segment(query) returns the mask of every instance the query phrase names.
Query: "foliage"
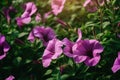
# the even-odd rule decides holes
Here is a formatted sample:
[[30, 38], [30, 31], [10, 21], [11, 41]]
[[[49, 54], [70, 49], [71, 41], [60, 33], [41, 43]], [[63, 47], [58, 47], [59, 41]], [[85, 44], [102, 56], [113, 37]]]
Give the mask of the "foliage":
[[[19, 17], [24, 11], [22, 7], [22, 4], [32, 1], [35, 3], [38, 9], [37, 12], [39, 12], [42, 16], [47, 12], [51, 10], [50, 5], [51, 0], [6, 0], [8, 1], [1, 0], [0, 3], [0, 33], [4, 35], [6, 38], [6, 40], [10, 46], [11, 47], [6, 56], [4, 59], [0, 60], [0, 80], [3, 80], [10, 75], [11, 75], [15, 76], [15, 80], [119, 80], [120, 71], [113, 73], [111, 69], [113, 65], [114, 61], [117, 56], [117, 54], [120, 50], [120, 39], [118, 36], [120, 32], [120, 25], [117, 24], [120, 22], [120, 5], [119, 0], [109, 0], [104, 6], [100, 6], [98, 10], [95, 12], [91, 13], [87, 11], [86, 10], [83, 6], [84, 0], [66, 0], [66, 2], [63, 11], [58, 15], [57, 16], [51, 15], [48, 17], [45, 23], [41, 22], [36, 22], [35, 19], [35, 14], [30, 18], [32, 18], [31, 23], [23, 25], [20, 29], [18, 26], [16, 22], [16, 17]], [[82, 32], [82, 39], [95, 39], [99, 41], [101, 41], [100, 42], [104, 48], [104, 50], [101, 54], [101, 58], [99, 63], [95, 66], [87, 66], [83, 63], [79, 63], [79, 64], [75, 63], [73, 59], [68, 57], [63, 54], [58, 58], [52, 61], [50, 66], [46, 68], [43, 67], [42, 62], [42, 56], [45, 49], [45, 48], [42, 43], [41, 40], [37, 39], [32, 43], [28, 40], [27, 39], [31, 30], [37, 25], [40, 26], [48, 26], [52, 28], [55, 32], [57, 34], [57, 38], [61, 40], [65, 38], [66, 37], [72, 41], [76, 41], [77, 37], [78, 37], [77, 33], [77, 29], [80, 28]], [[3, 13], [3, 8], [5, 7], [9, 7], [10, 5], [14, 6], [14, 8], [18, 11], [14, 13], [10, 13], [11, 18], [11, 22], [8, 24], [4, 14]], [[68, 25], [66, 26], [62, 25], [58, 22], [56, 21], [57, 17], [63, 21]]]

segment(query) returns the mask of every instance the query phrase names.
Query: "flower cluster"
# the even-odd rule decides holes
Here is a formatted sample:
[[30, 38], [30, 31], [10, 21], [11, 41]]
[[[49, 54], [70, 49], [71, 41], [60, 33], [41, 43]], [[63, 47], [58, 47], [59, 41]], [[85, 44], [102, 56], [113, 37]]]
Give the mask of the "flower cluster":
[[[16, 18], [16, 25], [21, 29], [25, 24], [29, 24], [32, 20], [32, 17], [35, 13], [35, 21], [39, 23], [40, 22], [44, 23], [43, 24], [39, 26], [37, 25], [31, 29], [27, 38], [27, 40], [31, 42], [30, 44], [33, 44], [35, 41], [37, 39], [41, 41], [43, 45], [42, 47], [45, 48], [43, 52], [42, 56], [40, 59], [44, 68], [49, 67], [52, 62], [52, 60], [58, 59], [61, 55], [67, 56], [68, 58], [72, 58], [73, 60], [76, 64], [83, 63], [87, 66], [91, 67], [92, 66], [96, 66], [99, 62], [101, 59], [101, 54], [104, 50], [104, 48], [101, 43], [98, 39], [82, 39], [82, 30], [81, 32], [80, 28], [76, 28], [77, 30], [77, 35], [75, 35], [75, 37], [78, 36], [77, 40], [76, 41], [68, 39], [67, 37], [62, 38], [62, 40], [59, 39], [53, 28], [49, 26], [45, 26], [44, 24], [46, 21], [49, 15], [54, 15], [52, 16], [57, 17], [57, 15], [61, 13], [64, 7], [66, 0], [51, 0], [51, 10], [47, 12], [42, 15], [37, 11], [38, 9], [35, 3], [31, 2], [25, 3], [23, 7], [24, 8], [24, 12], [20, 15], [22, 16]], [[96, 12], [99, 8], [105, 4], [105, 1], [103, 0], [86, 0], [83, 5], [84, 8], [89, 12]], [[10, 49], [10, 45], [7, 43], [6, 38], [5, 36], [0, 33], [0, 60], [4, 59]], [[9, 24], [11, 19], [10, 16], [10, 12], [16, 12], [16, 10], [12, 7], [14, 6], [9, 6], [11, 7], [5, 8], [3, 9], [3, 13]], [[115, 74], [119, 69], [120, 71], [120, 52], [118, 52], [118, 57], [116, 58], [112, 67], [111, 69]], [[55, 20], [64, 26], [68, 26], [69, 24], [59, 19]], [[9, 77], [4, 80], [14, 80], [15, 78], [14, 76], [10, 75]], [[25, 44], [21, 41], [18, 40], [20, 39], [15, 39], [15, 42], [19, 42], [23, 44]], [[61, 65], [61, 72], [63, 71], [63, 67]], [[120, 24], [117, 25], [120, 26]], [[102, 23], [102, 20], [101, 21]]]

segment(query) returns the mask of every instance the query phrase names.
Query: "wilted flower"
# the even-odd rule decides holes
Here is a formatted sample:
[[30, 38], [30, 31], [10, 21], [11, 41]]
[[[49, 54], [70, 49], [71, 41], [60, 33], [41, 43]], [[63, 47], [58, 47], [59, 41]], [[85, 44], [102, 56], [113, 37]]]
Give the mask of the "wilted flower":
[[62, 41], [59, 40], [55, 38], [51, 40], [50, 40], [43, 54], [42, 58], [42, 62], [44, 67], [48, 67], [53, 59], [57, 59], [62, 53], [63, 52], [62, 48], [63, 44]]
[[16, 78], [12, 75], [9, 76], [9, 77], [4, 80], [14, 80]]
[[49, 41], [50, 40], [51, 40], [56, 37], [56, 36], [52, 28], [48, 27], [46, 28], [42, 26], [36, 26], [30, 33], [28, 37], [28, 41], [29, 39], [32, 43], [35, 39], [35, 37], [39, 38], [41, 41], [42, 39], [42, 41], [44, 45], [44, 46], [48, 46], [47, 45]]
[[65, 1], [67, 0], [52, 0], [51, 4], [52, 10], [55, 16], [56, 15], [57, 15], [62, 12], [62, 11], [64, 7]]
[[112, 69], [113, 73], [116, 73], [119, 69], [120, 71], [120, 52], [118, 52], [118, 56], [115, 60], [113, 65], [111, 69]]
[[103, 48], [101, 44], [96, 40], [81, 40], [77, 42], [76, 42], [74, 46], [73, 47], [73, 56], [74, 54], [73, 58], [76, 63], [79, 63], [83, 62], [88, 66], [94, 66], [99, 62], [101, 55], [100, 57], [100, 53], [104, 52], [103, 51]]
[[7, 52], [9, 51], [10, 47], [6, 41], [5, 40], [5, 35], [4, 37], [1, 33], [0, 36], [0, 60], [1, 60], [5, 57], [6, 57]]
[[10, 21], [10, 18], [11, 20], [10, 13], [15, 12], [16, 12], [15, 8], [12, 7], [14, 6], [11, 6], [7, 8], [3, 8], [3, 13], [5, 16], [9, 25]]

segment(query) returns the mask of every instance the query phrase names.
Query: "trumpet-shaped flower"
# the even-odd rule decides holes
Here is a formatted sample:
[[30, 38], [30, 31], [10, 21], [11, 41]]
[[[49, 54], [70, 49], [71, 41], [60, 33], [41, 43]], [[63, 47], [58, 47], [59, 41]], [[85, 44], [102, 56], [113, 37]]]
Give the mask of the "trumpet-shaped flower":
[[5, 35], [4, 37], [1, 33], [0, 36], [0, 60], [1, 60], [5, 57], [6, 57], [7, 52], [9, 51], [10, 47], [6, 41], [5, 40]]
[[52, 10], [54, 15], [57, 15], [62, 12], [62, 11], [64, 7], [65, 1], [67, 0], [52, 0], [51, 4]]
[[37, 11], [37, 9], [36, 5], [32, 2], [29, 2], [25, 4], [25, 10], [23, 14], [21, 16], [22, 18], [26, 17], [31, 16]]
[[80, 63], [83, 62], [88, 66], [94, 66], [99, 62], [101, 55], [100, 57], [100, 52], [101, 54], [103, 52], [103, 48], [101, 44], [96, 40], [79, 40], [81, 41], [76, 42], [74, 46], [73, 47], [73, 58], [76, 63]]
[[51, 40], [56, 37], [56, 36], [52, 28], [48, 27], [46, 28], [42, 26], [38, 26], [34, 28], [30, 33], [28, 37], [28, 41], [29, 39], [32, 43], [35, 39], [36, 36], [38, 38], [43, 42], [44, 46], [48, 46], [47, 45], [49, 41], [50, 40]]
[[112, 69], [113, 73], [116, 73], [119, 69], [120, 71], [120, 52], [118, 52], [118, 56], [115, 60], [113, 65], [111, 69]]
[[55, 38], [51, 40], [50, 40], [43, 54], [42, 58], [42, 62], [44, 67], [48, 67], [50, 64], [52, 60], [56, 59], [62, 54], [63, 50], [62, 51], [63, 42]]
[[23, 14], [22, 13], [21, 17], [16, 18], [17, 24], [21, 29], [21, 25], [22, 26], [25, 24], [29, 24], [31, 20], [31, 16], [37, 11], [37, 9], [36, 5], [32, 2], [28, 2], [27, 4], [26, 2], [24, 9], [25, 7], [25, 10]]

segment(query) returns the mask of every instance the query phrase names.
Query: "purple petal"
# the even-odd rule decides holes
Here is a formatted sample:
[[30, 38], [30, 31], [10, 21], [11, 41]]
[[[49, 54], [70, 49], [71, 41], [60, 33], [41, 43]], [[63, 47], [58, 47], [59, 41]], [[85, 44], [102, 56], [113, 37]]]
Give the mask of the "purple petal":
[[[52, 59], [56, 59], [57, 58], [62, 54], [63, 50], [62, 51], [63, 42], [59, 40], [56, 40], [55, 49], [55, 53], [52, 57]], [[53, 42], [54, 44], [54, 41]]]
[[42, 57], [42, 62], [44, 67], [48, 67], [50, 64], [52, 60], [51, 57], [52, 59], [52, 55], [50, 51], [46, 49], [45, 50]]
[[0, 60], [2, 60], [5, 56], [6, 58], [6, 53], [9, 51], [10, 47], [6, 41], [5, 40], [5, 35], [4, 37], [1, 33], [0, 36]]
[[0, 36], [0, 45], [4, 44], [2, 43], [5, 42], [5, 35], [4, 37], [1, 33]]
[[19, 27], [23, 26], [25, 24], [29, 24], [31, 20], [31, 17], [25, 17], [23, 18], [16, 18], [17, 24]]
[[9, 76], [9, 77], [4, 80], [14, 80], [16, 78], [12, 75]]
[[31, 31], [27, 39], [31, 41], [32, 42], [34, 42], [35, 38], [35, 37], [32, 31]]
[[60, 40], [56, 39], [51, 39], [53, 40], [50, 40], [46, 48], [42, 57], [42, 62], [44, 67], [48, 67], [50, 64], [53, 58], [54, 59], [55, 59], [59, 57], [62, 53], [63, 52], [61, 46], [62, 48], [63, 44]]
[[78, 38], [76, 42], [80, 41], [82, 38], [82, 33], [80, 29], [78, 29]]
[[120, 61], [117, 57], [114, 63], [112, 68], [111, 68], [114, 73], [116, 73], [120, 68]]
[[118, 56], [115, 60], [113, 65], [111, 69], [112, 69], [113, 73], [116, 73], [120, 68], [120, 52], [118, 52]]
[[97, 65], [100, 60], [100, 56], [100, 55], [93, 58], [92, 59], [88, 57], [85, 61], [85, 64], [88, 66], [93, 66]]
[[22, 23], [27, 24], [29, 24], [31, 20], [31, 17], [27, 17], [22, 19]]
[[31, 16], [37, 11], [37, 9], [36, 5], [32, 2], [29, 2], [25, 4], [25, 9], [26, 7], [25, 11], [21, 16], [22, 18], [26, 17]]
[[69, 57], [73, 57], [73, 53], [72, 48], [74, 44], [74, 43], [70, 41], [66, 38], [65, 39], [64, 37], [63, 42], [65, 46], [63, 50], [65, 55]]
[[86, 0], [84, 4], [82, 5], [85, 7], [92, 1], [90, 0]]
[[78, 56], [74, 55], [74, 58], [73, 58], [76, 63], [80, 63], [85, 61], [87, 58], [87, 56]]
[[62, 12], [63, 8], [64, 8], [64, 4], [66, 0], [52, 0], [51, 4], [52, 10], [55, 16], [56, 15], [57, 15]]
[[10, 47], [7, 42], [4, 42], [3, 46], [3, 50], [5, 53], [9, 51]]
[[[94, 57], [98, 55], [103, 52], [104, 48], [103, 47], [99, 42], [95, 40], [94, 46], [93, 48], [94, 50], [93, 51], [93, 55]], [[94, 40], [90, 40], [93, 41], [94, 41]]]
[[0, 55], [0, 60], [1, 60], [6, 57], [6, 53], [2, 53], [4, 54]]

